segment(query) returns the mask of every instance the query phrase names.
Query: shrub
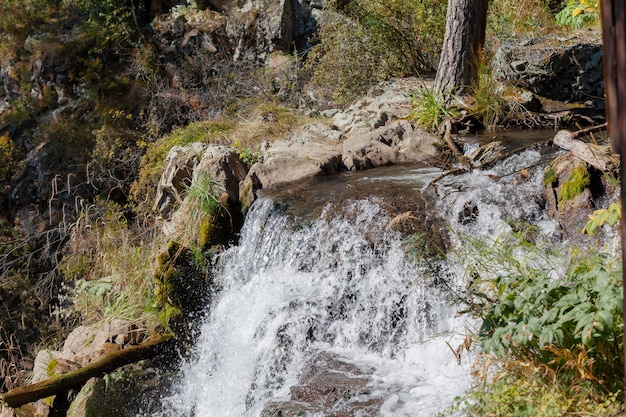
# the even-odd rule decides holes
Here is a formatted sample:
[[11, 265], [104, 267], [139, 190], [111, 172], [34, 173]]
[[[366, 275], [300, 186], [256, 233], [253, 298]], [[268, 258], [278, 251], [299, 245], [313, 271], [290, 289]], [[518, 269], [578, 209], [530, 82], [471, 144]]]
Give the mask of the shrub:
[[[484, 401], [492, 394], [494, 407], [508, 389], [513, 398], [506, 415], [551, 415], [548, 411], [528, 408], [533, 401], [538, 405], [548, 400], [540, 396], [542, 389], [534, 389], [538, 384], [559, 387], [559, 400], [569, 413], [582, 398], [588, 397], [595, 402], [602, 402], [613, 395], [613, 401], [623, 388], [623, 301], [621, 261], [600, 253], [589, 257], [571, 256], [567, 268], [555, 264], [555, 252], [543, 243], [530, 244], [520, 234], [502, 237], [492, 244], [467, 238], [469, 245], [466, 249], [468, 281], [463, 297], [469, 312], [482, 322], [479, 333], [475, 336], [485, 353], [492, 355], [488, 363], [496, 368], [496, 376], [489, 384], [472, 393]], [[482, 414], [482, 407], [489, 406], [478, 402], [475, 415], [498, 415], [493, 407], [489, 413]], [[493, 377], [494, 372], [484, 372], [482, 378]], [[527, 390], [516, 399], [515, 390]]]
[[385, 53], [373, 40], [364, 28], [357, 23], [338, 15], [334, 15], [330, 18], [321, 22], [318, 34], [320, 43], [311, 49], [304, 67], [312, 72], [311, 83], [316, 89], [322, 99], [345, 103], [352, 101], [365, 92], [373, 84], [388, 77], [392, 71], [388, 67], [384, 57]]
[[445, 28], [446, 2], [435, 0], [414, 1], [410, 0], [351, 0], [341, 9], [358, 22], [365, 28], [376, 44], [381, 46], [397, 59], [397, 69], [406, 74], [432, 73], [436, 68]]
[[[480, 359], [477, 375], [482, 383], [470, 392], [468, 397], [454, 408], [462, 407], [465, 415], [469, 417], [559, 417], [567, 415], [609, 417], [618, 415], [621, 408], [620, 398], [616, 393], [601, 397], [583, 383], [567, 384], [556, 378], [554, 372], [543, 366], [537, 366], [532, 363], [515, 360], [496, 361], [493, 357], [486, 355]], [[487, 375], [490, 372], [496, 376], [488, 380]]]
[[430, 0], [417, 2], [409, 0], [352, 0], [330, 4], [329, 12], [321, 22], [318, 34], [319, 43], [310, 51], [304, 68], [312, 74], [311, 83], [318, 89], [323, 99], [346, 103], [352, 101], [377, 82], [391, 77], [433, 72], [437, 65], [439, 52], [443, 39], [445, 23], [445, 2]]
[[600, 20], [600, 9], [599, 0], [570, 0], [565, 8], [556, 15], [556, 22], [559, 27], [567, 26], [573, 28], [579, 28], [592, 25], [596, 23]]
[[0, 135], [0, 183], [6, 181], [10, 178], [12, 170], [17, 158], [19, 151], [16, 146], [8, 135], [9, 134]]
[[499, 39], [506, 39], [518, 36], [531, 37], [538, 36], [554, 28], [554, 19], [549, 7], [549, 1], [545, 0], [526, 0], [522, 1], [514, 0], [492, 0], [489, 5], [487, 28], [488, 34], [492, 34]]

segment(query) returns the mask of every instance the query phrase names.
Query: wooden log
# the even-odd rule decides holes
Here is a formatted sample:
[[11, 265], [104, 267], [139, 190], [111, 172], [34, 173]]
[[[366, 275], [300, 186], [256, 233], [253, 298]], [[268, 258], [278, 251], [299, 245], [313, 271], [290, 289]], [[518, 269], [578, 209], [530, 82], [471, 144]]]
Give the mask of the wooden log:
[[610, 152], [610, 147], [587, 143], [575, 138], [579, 132], [572, 132], [565, 130], [561, 130], [554, 136], [554, 144], [572, 153], [576, 156], [590, 165], [604, 172], [616, 169], [619, 165], [619, 161], [618, 157]]
[[45, 380], [27, 386], [15, 388], [5, 393], [0, 395], [0, 400], [9, 407], [16, 408], [28, 403], [51, 396], [61, 394], [71, 389], [79, 388], [87, 382], [91, 377], [101, 377], [120, 367], [157, 356], [173, 346], [174, 339], [167, 337], [156, 337], [138, 345], [134, 345], [108, 354], [104, 357], [94, 362], [69, 372], [57, 375]]

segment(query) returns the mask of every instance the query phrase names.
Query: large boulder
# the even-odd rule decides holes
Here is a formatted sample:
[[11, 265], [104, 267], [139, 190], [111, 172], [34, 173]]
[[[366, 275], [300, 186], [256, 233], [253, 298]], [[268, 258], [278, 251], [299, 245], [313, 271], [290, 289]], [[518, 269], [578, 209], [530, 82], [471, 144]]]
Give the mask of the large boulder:
[[33, 372], [33, 383], [44, 380], [58, 373], [62, 373], [88, 364], [98, 360], [110, 352], [121, 349], [125, 346], [141, 343], [146, 337], [146, 333], [136, 325], [127, 321], [117, 319], [103, 325], [79, 326], [72, 331], [65, 341], [62, 350], [58, 351], [50, 350], [42, 350], [38, 352], [35, 360]]
[[189, 209], [184, 203], [184, 192], [193, 182], [200, 183], [202, 178], [209, 178], [208, 187], [206, 191], [211, 197], [219, 200], [226, 210], [234, 208], [231, 215], [238, 211], [237, 207], [239, 202], [239, 184], [246, 176], [248, 170], [246, 165], [232, 148], [221, 145], [208, 145], [195, 143], [184, 147], [175, 147], [171, 149], [166, 159], [166, 166], [158, 185], [155, 206], [165, 221], [163, 226], [163, 230], [166, 236], [174, 235], [180, 233], [188, 219]]
[[565, 37], [552, 35], [532, 39], [512, 40], [503, 42], [492, 59], [492, 73], [499, 81], [506, 82], [552, 100], [584, 103], [599, 108], [604, 108], [604, 93], [602, 47], [601, 33], [587, 31]]
[[295, 45], [297, 50], [304, 50], [311, 46], [309, 40], [317, 30], [321, 11], [325, 4], [325, 0], [248, 0], [240, 7], [234, 8], [228, 13], [229, 17], [227, 27], [227, 31], [231, 45], [236, 47], [232, 58], [249, 62], [267, 62], [273, 52], [290, 52]]
[[374, 130], [360, 130], [352, 134], [343, 144], [343, 163], [347, 170], [358, 170], [398, 164], [430, 161], [437, 156], [438, 152], [434, 145], [439, 139], [434, 135], [419, 128], [414, 128], [411, 123], [405, 120], [400, 120]]
[[405, 117], [412, 111], [412, 101], [409, 93], [413, 90], [429, 85], [429, 82], [413, 78], [407, 78], [380, 83], [372, 88], [364, 98], [356, 101], [345, 110], [328, 110], [323, 114], [332, 118], [332, 126], [346, 134], [359, 129], [375, 129], [385, 125], [389, 121]]
[[184, 189], [190, 185], [193, 171], [200, 160], [201, 156], [206, 149], [208, 145], [200, 143], [194, 143], [187, 146], [175, 146], [171, 148], [165, 160], [165, 167], [160, 180], [157, 186], [154, 208], [163, 218], [167, 219], [171, 216], [171, 212], [182, 203]]
[[340, 132], [322, 124], [318, 123], [302, 127], [288, 139], [276, 141], [266, 150], [264, 161], [253, 164], [245, 180], [241, 185], [241, 198], [244, 205], [248, 205], [256, 198], [256, 194], [259, 189], [270, 189], [283, 186], [316, 176], [333, 174], [339, 172], [341, 161], [341, 152], [338, 140], [341, 136]]

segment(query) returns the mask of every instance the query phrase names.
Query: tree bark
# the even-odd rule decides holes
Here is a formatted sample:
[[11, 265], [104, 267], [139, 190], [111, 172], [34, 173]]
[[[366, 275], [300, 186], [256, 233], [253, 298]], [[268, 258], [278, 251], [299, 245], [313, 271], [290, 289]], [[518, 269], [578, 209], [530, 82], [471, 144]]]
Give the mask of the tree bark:
[[446, 31], [435, 82], [435, 90], [439, 93], [465, 93], [477, 75], [477, 70], [481, 52], [485, 39], [488, 0], [449, 0], [446, 18]]
[[71, 389], [78, 388], [85, 384], [91, 377], [100, 377], [122, 366], [152, 357], [165, 352], [166, 348], [170, 347], [175, 339], [167, 338], [154, 338], [146, 342], [113, 352], [98, 360], [88, 365], [34, 384], [13, 389], [0, 395], [0, 400], [10, 407], [15, 408], [34, 401], [54, 395], [59, 395]]

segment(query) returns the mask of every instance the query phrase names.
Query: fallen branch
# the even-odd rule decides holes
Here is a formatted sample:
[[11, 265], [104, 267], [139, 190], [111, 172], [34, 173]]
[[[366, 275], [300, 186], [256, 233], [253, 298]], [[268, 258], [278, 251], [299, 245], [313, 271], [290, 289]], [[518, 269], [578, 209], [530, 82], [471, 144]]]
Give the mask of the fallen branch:
[[594, 127], [575, 132], [571, 132], [566, 130], [562, 130], [557, 133], [554, 138], [554, 144], [570, 152], [585, 162], [603, 172], [614, 170], [619, 166], [619, 158], [611, 153], [609, 145], [601, 146], [584, 142], [575, 138], [583, 133], [587, 133], [593, 130], [597, 130], [599, 127]]
[[173, 346], [174, 339], [167, 337], [157, 337], [149, 340], [141, 344], [128, 347], [108, 354], [101, 359], [72, 371], [54, 376], [48, 379], [27, 386], [15, 388], [5, 393], [0, 395], [0, 400], [10, 407], [15, 408], [34, 401], [51, 396], [61, 394], [71, 389], [79, 388], [87, 382], [91, 377], [101, 377], [122, 366], [157, 356]]
[[440, 130], [446, 144], [454, 156], [457, 158], [461, 157], [464, 153], [462, 151], [453, 139], [451, 134], [452, 130], [452, 123], [450, 119], [446, 119], [441, 125]]

